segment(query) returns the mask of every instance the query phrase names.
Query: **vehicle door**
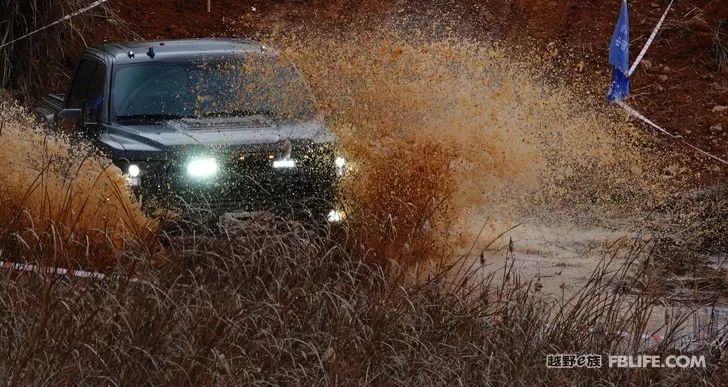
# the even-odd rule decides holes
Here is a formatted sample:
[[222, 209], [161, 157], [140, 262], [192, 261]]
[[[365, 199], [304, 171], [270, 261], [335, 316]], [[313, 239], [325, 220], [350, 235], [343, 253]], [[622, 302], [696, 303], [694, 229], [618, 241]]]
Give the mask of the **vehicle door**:
[[106, 96], [105, 90], [107, 71], [106, 65], [99, 59], [85, 56], [78, 65], [72, 86], [66, 101], [66, 109], [80, 109], [81, 113], [76, 122], [76, 134], [91, 139], [95, 138], [100, 134], [101, 124], [105, 118], [105, 113], [104, 109]]

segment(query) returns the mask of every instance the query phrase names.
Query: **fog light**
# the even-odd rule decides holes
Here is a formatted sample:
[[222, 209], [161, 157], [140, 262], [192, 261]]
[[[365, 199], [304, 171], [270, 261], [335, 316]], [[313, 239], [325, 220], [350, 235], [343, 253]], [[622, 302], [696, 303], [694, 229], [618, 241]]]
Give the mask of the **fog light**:
[[344, 211], [340, 210], [332, 210], [328, 213], [327, 218], [328, 222], [333, 224], [337, 224], [342, 222], [347, 219], [346, 218], [346, 214]]
[[189, 176], [196, 178], [210, 178], [218, 173], [219, 168], [218, 164], [216, 160], [212, 158], [199, 158], [190, 161], [187, 166], [187, 172]]
[[141, 171], [139, 166], [135, 164], [130, 164], [127, 171], [127, 175], [132, 178], [137, 178], [140, 174]]

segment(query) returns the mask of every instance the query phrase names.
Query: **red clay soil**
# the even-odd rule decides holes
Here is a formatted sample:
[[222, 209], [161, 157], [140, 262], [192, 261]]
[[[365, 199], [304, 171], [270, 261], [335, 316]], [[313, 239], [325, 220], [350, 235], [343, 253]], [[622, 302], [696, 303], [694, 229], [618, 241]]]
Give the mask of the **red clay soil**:
[[[589, 81], [598, 90], [607, 88], [611, 72], [606, 63], [608, 45], [620, 4], [620, 0], [401, 0], [397, 1], [369, 0], [286, 0], [280, 1], [212, 0], [211, 13], [206, 12], [206, 0], [153, 1], [149, 0], [111, 0], [111, 7], [141, 38], [169, 38], [223, 36], [248, 36], [286, 29], [316, 28], [345, 34], [350, 25], [368, 26], [386, 23], [425, 23], [434, 18], [437, 23], [450, 26], [456, 34], [476, 39], [496, 39], [534, 51], [552, 54], [554, 62], [566, 69], [572, 69], [576, 78]], [[657, 122], [721, 157], [728, 158], [728, 110], [713, 111], [716, 106], [728, 106], [728, 69], [720, 69], [712, 53], [715, 31], [720, 21], [728, 19], [728, 0], [680, 0], [675, 3], [662, 30], [647, 56], [647, 62], [637, 70], [633, 81], [631, 103]], [[631, 0], [630, 5], [632, 56], [636, 56], [664, 10], [668, 1], [650, 0]], [[115, 29], [101, 28], [99, 35], [90, 40], [119, 39]], [[723, 26], [724, 44], [728, 45], [728, 20]]]
[[[728, 105], [728, 73], [719, 69], [717, 63], [711, 56], [715, 28], [719, 21], [728, 19], [728, 1], [723, 0], [707, 1], [677, 1], [669, 14], [662, 31], [646, 56], [647, 61], [635, 74], [632, 89], [633, 96], [630, 102], [663, 126], [723, 156], [728, 156], [728, 111], [713, 112], [714, 107]], [[544, 45], [552, 42], [583, 57], [586, 65], [582, 73], [602, 75], [605, 80], [610, 71], [605, 65], [609, 38], [614, 27], [619, 1], [530, 1], [513, 1], [507, 23], [502, 35], [508, 41], [536, 40], [536, 44]], [[653, 1], [630, 1], [632, 56], [636, 56], [651, 32], [665, 8], [667, 2]], [[722, 124], [723, 131], [709, 129], [716, 124]], [[723, 31], [728, 32], [727, 23]]]

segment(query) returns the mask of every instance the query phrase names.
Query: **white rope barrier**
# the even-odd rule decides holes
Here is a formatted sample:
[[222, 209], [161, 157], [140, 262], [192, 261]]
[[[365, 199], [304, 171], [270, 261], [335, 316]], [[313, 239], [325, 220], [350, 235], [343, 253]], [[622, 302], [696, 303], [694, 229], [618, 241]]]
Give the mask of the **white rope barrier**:
[[117, 278], [127, 278], [131, 283], [148, 284], [148, 282], [135, 277], [121, 276], [111, 276], [103, 273], [90, 271], [52, 267], [46, 267], [34, 264], [18, 263], [14, 262], [0, 261], [0, 268], [5, 270], [37, 274], [43, 274], [60, 276], [65, 277], [79, 278], [95, 280], [101, 280]]
[[39, 265], [0, 261], [0, 268], [13, 271], [29, 272], [34, 273], [42, 273], [62, 276], [66, 276], [82, 278], [98, 279], [99, 280], [104, 279], [108, 276], [102, 273], [79, 270], [75, 270], [62, 268], [44, 267], [39, 266]]
[[724, 159], [714, 155], [686, 141], [682, 136], [673, 134], [664, 129], [622, 101], [615, 101], [615, 103], [621, 107], [626, 111], [632, 116], [642, 121], [653, 128], [674, 139], [679, 140], [685, 145], [694, 150], [710, 158], [723, 164], [728, 165], [728, 161], [724, 160]]
[[[679, 140], [688, 147], [710, 158], [723, 164], [728, 165], [728, 161], [727, 161], [704, 150], [686, 141], [682, 136], [673, 134], [664, 129], [622, 101], [617, 100], [615, 103], [622, 108], [629, 114], [645, 123], [651, 127], [674, 139]], [[642, 49], [629, 71], [628, 77], [632, 75], [646, 54], [646, 53], [654, 41], [672, 6], [674, 1], [671, 1]]]
[[621, 107], [631, 115], [636, 118], [648, 124], [648, 125], [672, 138], [681, 138], [681, 136], [675, 135], [667, 131], [634, 109], [628, 105], [623, 101], [615, 101], [616, 104]]
[[34, 34], [41, 31], [56, 25], [88, 11], [99, 6], [100, 5], [110, 0], [98, 0], [85, 7], [80, 9], [77, 11], [67, 15], [47, 25], [30, 32], [9, 42], [0, 45], [0, 49], [13, 44]]
[[673, 4], [673, 1], [671, 1], [662, 16], [657, 25], [650, 36], [648, 40], [645, 44], [629, 71], [628, 76], [629, 78], [636, 70], [636, 69], [644, 57], [646, 53], [656, 37], [661, 27], [665, 20], [667, 15]]

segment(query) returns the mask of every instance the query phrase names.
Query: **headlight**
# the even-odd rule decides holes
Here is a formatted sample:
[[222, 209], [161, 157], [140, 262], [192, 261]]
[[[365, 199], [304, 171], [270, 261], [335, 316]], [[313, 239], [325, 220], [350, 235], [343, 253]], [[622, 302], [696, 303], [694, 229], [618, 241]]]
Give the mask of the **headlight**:
[[347, 162], [345, 158], [341, 156], [339, 156], [335, 158], [334, 163], [336, 170], [337, 176], [341, 177], [346, 173], [347, 167]]
[[123, 177], [125, 178], [127, 186], [131, 188], [135, 188], [141, 186], [141, 178], [140, 176], [141, 172], [141, 168], [136, 164], [130, 164], [126, 169], [125, 173], [123, 173]]
[[190, 161], [187, 166], [187, 172], [189, 176], [196, 178], [209, 178], [217, 174], [219, 169], [218, 163], [215, 159], [211, 158], [198, 158]]
[[133, 178], [135, 178], [139, 176], [141, 171], [139, 166], [135, 164], [130, 164], [127, 170], [127, 173], [128, 177]]
[[284, 158], [286, 159], [281, 159], [273, 161], [273, 168], [277, 169], [281, 169], [286, 168], [286, 169], [295, 168], [296, 166], [296, 160], [288, 158]]

